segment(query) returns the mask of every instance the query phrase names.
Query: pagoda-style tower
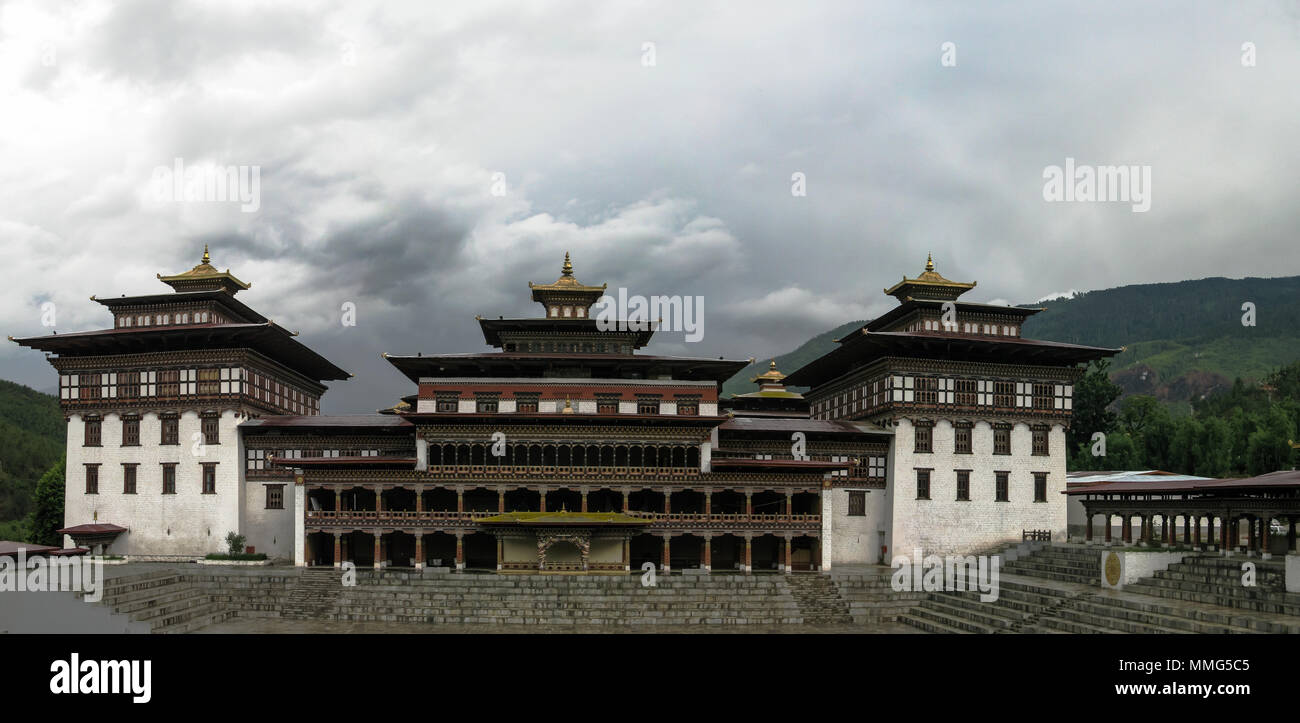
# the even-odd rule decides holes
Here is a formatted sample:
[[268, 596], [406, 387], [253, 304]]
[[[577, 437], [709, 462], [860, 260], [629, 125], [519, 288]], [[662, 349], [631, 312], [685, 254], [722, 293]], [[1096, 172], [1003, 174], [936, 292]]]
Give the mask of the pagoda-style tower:
[[[567, 253], [560, 278], [551, 284], [529, 284], [531, 295], [544, 309], [542, 318], [478, 320], [491, 352], [385, 357], [417, 386], [417, 394], [375, 416], [325, 428], [306, 419], [278, 429], [283, 436], [300, 425], [306, 457], [285, 455], [274, 435], [247, 435], [247, 443], [277, 466], [299, 470], [307, 504], [302, 517], [299, 564], [426, 565], [520, 573], [566, 571], [625, 575], [652, 561], [663, 575], [680, 568], [788, 571], [820, 568], [830, 519], [823, 515], [823, 489], [845, 482], [882, 487], [886, 433], [859, 425], [809, 420], [796, 395], [775, 394], [785, 419], [743, 419], [719, 413], [718, 386], [747, 365], [745, 361], [658, 356], [638, 353], [654, 331], [620, 323], [599, 327], [589, 311], [607, 288], [579, 283]], [[324, 455], [333, 435], [374, 439], [370, 457], [347, 458]], [[377, 437], [389, 429], [395, 443], [404, 423], [415, 429], [414, 456], [408, 459]], [[780, 381], [765, 378], [763, 394], [772, 395]], [[807, 445], [792, 447], [793, 432], [806, 436]], [[878, 456], [878, 467], [864, 460], [868, 452]], [[866, 479], [869, 468], [880, 471], [877, 480]]]
[[[1120, 350], [1024, 339], [1020, 332], [1024, 319], [1043, 310], [964, 302], [959, 298], [976, 286], [943, 278], [928, 257], [924, 272], [884, 291], [898, 300], [898, 306], [838, 341], [839, 347], [792, 373], [784, 383], [811, 388], [806, 394], [813, 419], [866, 421], [893, 430], [895, 437], [890, 463], [890, 503], [878, 511], [880, 534], [892, 554], [912, 555], [918, 547], [926, 554], [970, 553], [1020, 536], [1022, 530], [1050, 530], [1055, 538], [1064, 539], [1066, 527], [1064, 488], [1066, 469], [1065, 429], [1071, 419], [1073, 386], [1087, 362], [1115, 354]], [[849, 560], [857, 553], [844, 550]]]
[[[65, 519], [71, 541], [106, 542], [104, 529], [109, 528], [109, 553], [184, 558], [224, 549], [226, 533], [256, 534], [258, 523], [292, 530], [292, 500], [284, 484], [244, 486], [238, 424], [261, 415], [316, 415], [325, 381], [347, 379], [348, 374], [297, 341], [294, 335], [234, 298], [250, 285], [214, 267], [206, 245], [200, 263], [186, 272], [157, 278], [174, 289], [169, 293], [92, 299], [113, 313], [113, 328], [10, 340], [45, 353], [59, 374], [60, 403], [68, 420]], [[264, 552], [272, 539], [282, 539], [292, 551], [290, 535], [265, 534]]]

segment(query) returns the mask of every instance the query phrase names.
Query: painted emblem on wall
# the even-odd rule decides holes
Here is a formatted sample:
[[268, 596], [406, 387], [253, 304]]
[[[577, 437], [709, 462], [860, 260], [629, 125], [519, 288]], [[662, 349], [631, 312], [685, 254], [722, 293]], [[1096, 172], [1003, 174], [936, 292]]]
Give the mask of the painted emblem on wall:
[[1121, 564], [1120, 560], [1115, 552], [1110, 552], [1107, 556], [1104, 567], [1105, 576], [1108, 585], [1114, 587], [1119, 584], [1121, 577]]

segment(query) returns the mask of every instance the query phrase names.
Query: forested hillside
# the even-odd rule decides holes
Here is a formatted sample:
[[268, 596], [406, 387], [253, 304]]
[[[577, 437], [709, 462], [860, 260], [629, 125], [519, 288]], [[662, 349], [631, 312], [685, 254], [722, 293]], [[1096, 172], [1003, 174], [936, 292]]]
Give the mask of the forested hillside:
[[64, 455], [66, 426], [56, 398], [8, 381], [0, 380], [0, 523], [23, 519], [30, 510], [32, 492], [38, 479]]
[[[1023, 332], [1024, 337], [1107, 347], [1127, 347], [1111, 362], [1110, 373], [1125, 395], [1144, 394], [1165, 402], [1176, 415], [1190, 414], [1192, 402], [1215, 393], [1229, 390], [1237, 378], [1255, 382], [1300, 358], [1300, 277], [1236, 279], [1214, 278], [1180, 282], [1128, 286], [1082, 293], [1070, 298], [1025, 305], [1046, 308], [1026, 321]], [[787, 374], [835, 347], [833, 340], [865, 324], [856, 320], [812, 338], [793, 351], [776, 357], [779, 368]], [[723, 385], [726, 395], [754, 390], [748, 379], [764, 369], [767, 359], [761, 359]], [[1243, 325], [1243, 304], [1253, 304], [1254, 326]]]

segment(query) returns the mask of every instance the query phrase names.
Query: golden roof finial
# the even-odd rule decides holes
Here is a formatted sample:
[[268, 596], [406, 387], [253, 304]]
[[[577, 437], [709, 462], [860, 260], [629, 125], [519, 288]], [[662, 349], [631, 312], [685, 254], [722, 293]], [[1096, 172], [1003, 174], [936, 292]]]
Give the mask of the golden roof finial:
[[201, 259], [201, 264], [210, 264], [210, 257], [209, 253], [208, 244], [205, 243], [203, 255]]
[[769, 369], [775, 371], [776, 369], [776, 364], [774, 359], [773, 358], [770, 362]]
[[934, 270], [934, 265], [932, 259], [932, 255], [928, 253], [927, 256], [927, 261], [925, 269], [926, 271], [933, 272]]
[[570, 260], [569, 252], [566, 251], [564, 263], [562, 269], [562, 276], [571, 277], [573, 274], [573, 267]]

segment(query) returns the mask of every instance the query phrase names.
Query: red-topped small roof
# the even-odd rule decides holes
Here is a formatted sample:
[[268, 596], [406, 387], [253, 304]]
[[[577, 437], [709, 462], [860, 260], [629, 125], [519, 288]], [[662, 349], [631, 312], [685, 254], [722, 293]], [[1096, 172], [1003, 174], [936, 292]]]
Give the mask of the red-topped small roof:
[[100, 523], [93, 523], [74, 526], [57, 530], [59, 534], [77, 535], [111, 534], [124, 532], [128, 529], [114, 524]]

